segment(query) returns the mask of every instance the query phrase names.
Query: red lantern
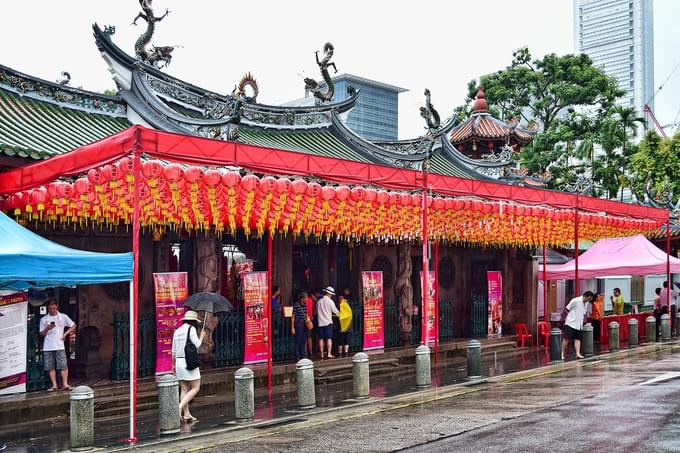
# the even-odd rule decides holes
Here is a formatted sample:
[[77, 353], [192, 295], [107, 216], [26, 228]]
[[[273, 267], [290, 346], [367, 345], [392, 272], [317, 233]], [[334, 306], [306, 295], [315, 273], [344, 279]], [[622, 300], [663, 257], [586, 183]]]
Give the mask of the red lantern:
[[338, 186], [335, 191], [336, 193], [336, 198], [340, 201], [344, 201], [348, 199], [350, 195], [351, 191], [350, 191], [349, 187], [342, 185], [344, 186]]
[[142, 173], [146, 178], [151, 179], [156, 179], [160, 177], [164, 172], [162, 163], [158, 160], [149, 160], [142, 163]]
[[271, 176], [265, 176], [260, 180], [260, 184], [259, 186], [260, 190], [266, 193], [273, 193], [277, 185], [277, 179]]
[[181, 166], [177, 164], [168, 164], [164, 169], [164, 176], [166, 180], [172, 183], [178, 182], [183, 176], [183, 170]]
[[40, 205], [44, 205], [47, 200], [47, 190], [43, 187], [32, 190], [30, 193], [30, 200], [32, 205], [37, 205], [41, 210]]
[[331, 200], [335, 198], [335, 189], [331, 186], [324, 186], [322, 189], [322, 198], [327, 201]]
[[433, 204], [435, 209], [439, 210], [444, 209], [445, 205], [445, 202], [443, 198], [437, 197], [434, 200]]
[[315, 198], [321, 195], [322, 190], [321, 186], [317, 183], [313, 182], [308, 184], [307, 191], [307, 196]]
[[366, 196], [366, 190], [361, 187], [355, 187], [351, 189], [351, 191], [350, 196], [352, 200], [356, 202], [359, 201], [364, 200]]
[[221, 174], [217, 171], [212, 169], [208, 169], [204, 174], [202, 178], [203, 182], [207, 188], [214, 188], [220, 183], [221, 179]]
[[242, 188], [246, 191], [251, 192], [249, 191], [254, 191], [257, 187], [259, 183], [259, 178], [256, 176], [252, 174], [248, 174], [242, 178], [240, 183]]
[[104, 173], [99, 169], [94, 168], [96, 169], [90, 169], [87, 174], [87, 177], [90, 182], [91, 183], [95, 185], [101, 185], [108, 181], [108, 178], [106, 178]]
[[378, 203], [383, 204], [388, 202], [389, 200], [389, 195], [386, 191], [382, 190], [380, 190], [377, 192], [377, 196], [376, 198]]
[[377, 192], [373, 189], [366, 189], [365, 192], [365, 199], [367, 202], [371, 202], [375, 200], [376, 200], [377, 194]]
[[203, 178], [204, 172], [200, 167], [192, 166], [184, 170], [184, 179], [189, 183], [196, 183]]
[[49, 184], [48, 183], [47, 192], [50, 198], [58, 198], [59, 194], [59, 188], [60, 184], [63, 184], [60, 182], [53, 182]]
[[287, 193], [291, 191], [292, 185], [291, 181], [287, 178], [279, 178], [276, 185], [276, 191], [280, 193]]
[[132, 174], [134, 169], [134, 160], [129, 157], [124, 157], [119, 161], [118, 166], [120, 170], [121, 170], [123, 174]]
[[92, 186], [88, 179], [84, 177], [80, 177], [82, 178], [79, 178], [75, 181], [74, 186], [76, 193], [80, 194], [81, 195], [85, 194], [91, 191], [92, 190]]
[[297, 179], [292, 182], [292, 189], [294, 193], [298, 195], [303, 194], [307, 191], [308, 187], [308, 185], [306, 181], [302, 179]]

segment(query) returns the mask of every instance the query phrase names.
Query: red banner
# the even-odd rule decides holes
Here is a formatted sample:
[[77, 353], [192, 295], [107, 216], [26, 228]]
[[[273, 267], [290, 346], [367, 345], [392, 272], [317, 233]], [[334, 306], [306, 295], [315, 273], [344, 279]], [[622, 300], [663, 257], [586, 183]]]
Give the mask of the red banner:
[[243, 275], [243, 289], [245, 313], [245, 337], [244, 360], [244, 364], [263, 362], [268, 361], [268, 313], [270, 309], [271, 302], [267, 300], [268, 296], [268, 283], [267, 272], [251, 272]]
[[383, 280], [383, 275], [381, 271], [366, 271], [362, 273], [362, 291], [364, 315], [364, 340], [363, 349], [366, 350], [384, 348], [384, 303]]
[[488, 336], [500, 336], [502, 333], [502, 274], [498, 271], [487, 271], [488, 287]]
[[[436, 336], [436, 313], [435, 302], [436, 290], [435, 273], [432, 269], [428, 271], [427, 294], [427, 304], [425, 314], [427, 318], [425, 326], [426, 332], [427, 344], [434, 344]], [[423, 273], [421, 270], [420, 275], [420, 281], [423, 282]]]
[[153, 273], [157, 325], [156, 330], [156, 374], [163, 374], [172, 372], [173, 367], [172, 358], [172, 340], [174, 332], [181, 324], [184, 311], [183, 304], [188, 296], [187, 272], [176, 272], [172, 273]]

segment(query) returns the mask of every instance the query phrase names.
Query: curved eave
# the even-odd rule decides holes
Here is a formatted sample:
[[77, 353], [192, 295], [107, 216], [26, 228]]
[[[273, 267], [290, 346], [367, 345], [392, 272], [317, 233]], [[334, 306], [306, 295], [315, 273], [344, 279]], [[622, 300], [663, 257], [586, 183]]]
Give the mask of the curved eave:
[[[100, 52], [107, 54], [114, 61], [133, 72], [135, 65], [143, 65], [143, 70], [156, 77], [171, 84], [179, 84], [185, 89], [199, 95], [209, 94], [215, 96], [216, 99], [225, 102], [229, 101], [229, 97], [194, 85], [182, 80], [164, 73], [150, 65], [143, 63], [125, 52], [119, 47], [113, 43], [109, 36], [95, 23], [93, 29], [96, 44]], [[273, 106], [264, 104], [252, 103], [247, 103], [247, 108], [258, 112], [275, 113], [280, 113], [309, 114], [331, 112], [343, 113], [354, 107], [359, 95], [359, 91], [352, 96], [338, 103], [307, 107], [293, 107]]]
[[[522, 145], [526, 145], [531, 141], [534, 134], [530, 131], [524, 129], [516, 125], [511, 126], [495, 118], [487, 113], [478, 113], [472, 115], [466, 120], [455, 127], [449, 132], [450, 141], [454, 146], [472, 140], [501, 140], [509, 138]], [[483, 124], [487, 122], [491, 124]]]
[[445, 136], [441, 136], [439, 147], [434, 150], [442, 157], [453, 164], [457, 168], [458, 168], [467, 175], [470, 179], [475, 179], [487, 181], [496, 181], [496, 179], [488, 176], [476, 170], [475, 167], [479, 167], [496, 168], [503, 165], [495, 163], [475, 161], [466, 157], [456, 150], [450, 143]]

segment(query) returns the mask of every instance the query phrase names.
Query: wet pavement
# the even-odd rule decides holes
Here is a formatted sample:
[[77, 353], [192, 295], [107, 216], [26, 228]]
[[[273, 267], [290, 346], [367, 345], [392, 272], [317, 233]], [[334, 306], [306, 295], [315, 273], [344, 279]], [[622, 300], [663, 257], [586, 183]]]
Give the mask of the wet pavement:
[[[69, 435], [68, 419], [64, 418], [51, 420], [36, 428], [35, 424], [0, 427], [0, 440], [9, 444], [9, 451], [26, 452], [42, 452], [68, 449]], [[192, 405], [192, 413], [200, 419], [198, 423], [182, 426], [182, 433], [173, 437], [179, 440], [200, 433], [206, 433], [223, 429], [233, 420], [233, 400], [230, 395], [197, 398], [196, 403]], [[502, 353], [494, 353], [483, 356], [482, 369], [485, 376], [496, 376], [520, 370], [532, 369], [549, 364], [549, 358], [544, 349], [533, 348]], [[298, 413], [296, 409], [297, 397], [294, 385], [278, 388], [274, 396], [258, 391], [255, 418], [262, 421], [294, 416]], [[415, 374], [412, 366], [400, 366], [388, 375], [371, 376], [371, 396], [376, 399], [415, 392]], [[124, 446], [122, 439], [126, 437], [128, 428], [128, 418], [120, 417], [97, 418], [95, 424], [95, 446], [114, 448]], [[345, 407], [351, 401], [352, 383], [349, 381], [325, 385], [317, 385], [317, 408]], [[464, 356], [455, 359], [441, 360], [435, 365], [432, 375], [434, 387], [442, 387], [465, 381], [466, 365]], [[158, 413], [154, 410], [141, 413], [138, 418], [138, 435], [141, 442], [160, 438], [157, 420]], [[386, 449], [403, 448], [402, 444], [386, 444]], [[319, 446], [314, 442], [307, 451], [319, 451]], [[243, 445], [236, 445], [244, 451], [251, 449]], [[439, 420], [431, 426], [437, 426], [443, 422]], [[411, 413], [405, 418], [413, 418]], [[269, 451], [279, 451], [278, 447]], [[155, 451], [168, 451], [162, 448]], [[523, 395], [527, 389], [521, 389]], [[296, 449], [302, 445], [295, 445]]]

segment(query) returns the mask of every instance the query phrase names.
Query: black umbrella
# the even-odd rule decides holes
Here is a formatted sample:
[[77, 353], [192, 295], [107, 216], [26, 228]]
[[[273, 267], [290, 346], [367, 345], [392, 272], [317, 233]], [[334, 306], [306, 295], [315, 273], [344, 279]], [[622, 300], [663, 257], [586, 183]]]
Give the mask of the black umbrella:
[[184, 307], [197, 311], [204, 311], [212, 313], [223, 312], [229, 312], [234, 310], [233, 304], [220, 294], [209, 292], [197, 292], [188, 297], [184, 303]]

